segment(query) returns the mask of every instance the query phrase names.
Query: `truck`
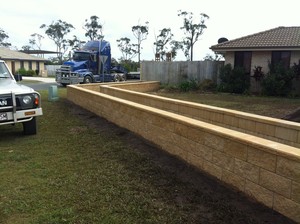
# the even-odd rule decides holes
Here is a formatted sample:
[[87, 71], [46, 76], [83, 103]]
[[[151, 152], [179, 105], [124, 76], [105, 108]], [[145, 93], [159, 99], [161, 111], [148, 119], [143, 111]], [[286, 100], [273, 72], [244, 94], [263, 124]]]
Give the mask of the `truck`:
[[110, 42], [103, 40], [92, 40], [94, 41], [89, 41], [83, 45], [83, 47], [73, 52], [72, 59], [63, 63], [60, 68], [56, 70], [56, 82], [64, 86], [71, 84], [91, 83], [98, 82], [109, 82], [122, 81], [126, 80], [126, 75], [127, 71], [120, 65], [113, 66], [111, 60], [111, 51]]
[[0, 125], [14, 125], [22, 122], [23, 128], [23, 133], [26, 135], [30, 135], [37, 134], [37, 116], [43, 115], [41, 104], [41, 98], [40, 94], [33, 89], [27, 86], [18, 83], [8, 67], [4, 61], [0, 59]]

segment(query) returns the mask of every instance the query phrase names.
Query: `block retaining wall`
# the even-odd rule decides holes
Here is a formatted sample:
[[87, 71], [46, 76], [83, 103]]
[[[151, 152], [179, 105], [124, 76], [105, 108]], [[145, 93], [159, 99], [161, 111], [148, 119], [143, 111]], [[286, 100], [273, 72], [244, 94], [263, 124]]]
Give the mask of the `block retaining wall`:
[[133, 84], [109, 85], [101, 85], [97, 90], [101, 92], [113, 96], [156, 108], [172, 112], [224, 127], [232, 129], [281, 143], [300, 148], [300, 124], [295, 122], [286, 121], [281, 119], [277, 119], [228, 109], [201, 104], [189, 102], [152, 95], [143, 93], [139, 90], [145, 87], [146, 92], [155, 91], [159, 89], [159, 82], [146, 82], [142, 84], [137, 83]]
[[99, 92], [101, 91], [98, 83], [98, 87], [92, 87], [99, 91], [91, 90], [91, 86], [87, 88], [82, 85], [73, 86], [73, 85], [67, 87], [67, 98], [76, 104], [92, 112], [153, 142], [169, 153], [175, 155], [201, 170], [202, 170], [237, 189], [260, 202], [297, 222], [300, 222], [300, 149], [298, 148], [276, 142], [209, 123], [168, 111], [145, 105]]

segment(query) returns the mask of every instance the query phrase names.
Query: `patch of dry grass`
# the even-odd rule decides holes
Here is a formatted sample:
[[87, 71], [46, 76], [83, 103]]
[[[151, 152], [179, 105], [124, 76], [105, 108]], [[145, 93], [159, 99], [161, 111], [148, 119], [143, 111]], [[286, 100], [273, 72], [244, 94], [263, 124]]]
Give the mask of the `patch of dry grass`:
[[155, 93], [156, 95], [172, 98], [194, 102], [219, 107], [247, 112], [255, 114], [267, 116], [277, 118], [281, 118], [295, 110], [300, 107], [300, 98], [288, 98], [272, 97], [268, 97], [249, 95], [243, 95], [223, 93], [206, 93], [194, 91], [188, 92], [182, 92], [161, 90]]

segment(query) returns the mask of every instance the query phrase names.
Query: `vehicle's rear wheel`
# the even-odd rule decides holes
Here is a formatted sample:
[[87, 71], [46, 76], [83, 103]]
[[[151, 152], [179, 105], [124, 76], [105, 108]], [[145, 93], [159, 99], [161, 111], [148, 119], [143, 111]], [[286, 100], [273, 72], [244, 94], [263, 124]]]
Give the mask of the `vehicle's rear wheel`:
[[23, 124], [23, 133], [26, 135], [33, 135], [37, 133], [37, 126], [36, 117], [33, 117], [32, 120], [25, 122], [21, 123]]

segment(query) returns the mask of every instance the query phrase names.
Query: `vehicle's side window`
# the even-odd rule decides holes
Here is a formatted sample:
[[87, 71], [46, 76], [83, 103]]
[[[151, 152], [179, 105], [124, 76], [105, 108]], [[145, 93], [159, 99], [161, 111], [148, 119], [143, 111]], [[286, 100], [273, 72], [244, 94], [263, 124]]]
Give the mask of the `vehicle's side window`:
[[4, 72], [3, 67], [4, 67], [2, 62], [1, 64], [0, 62], [0, 74], [3, 74]]
[[0, 77], [4, 78], [2, 77], [8, 77], [9, 75], [7, 68], [5, 67], [4, 63], [0, 63]]

